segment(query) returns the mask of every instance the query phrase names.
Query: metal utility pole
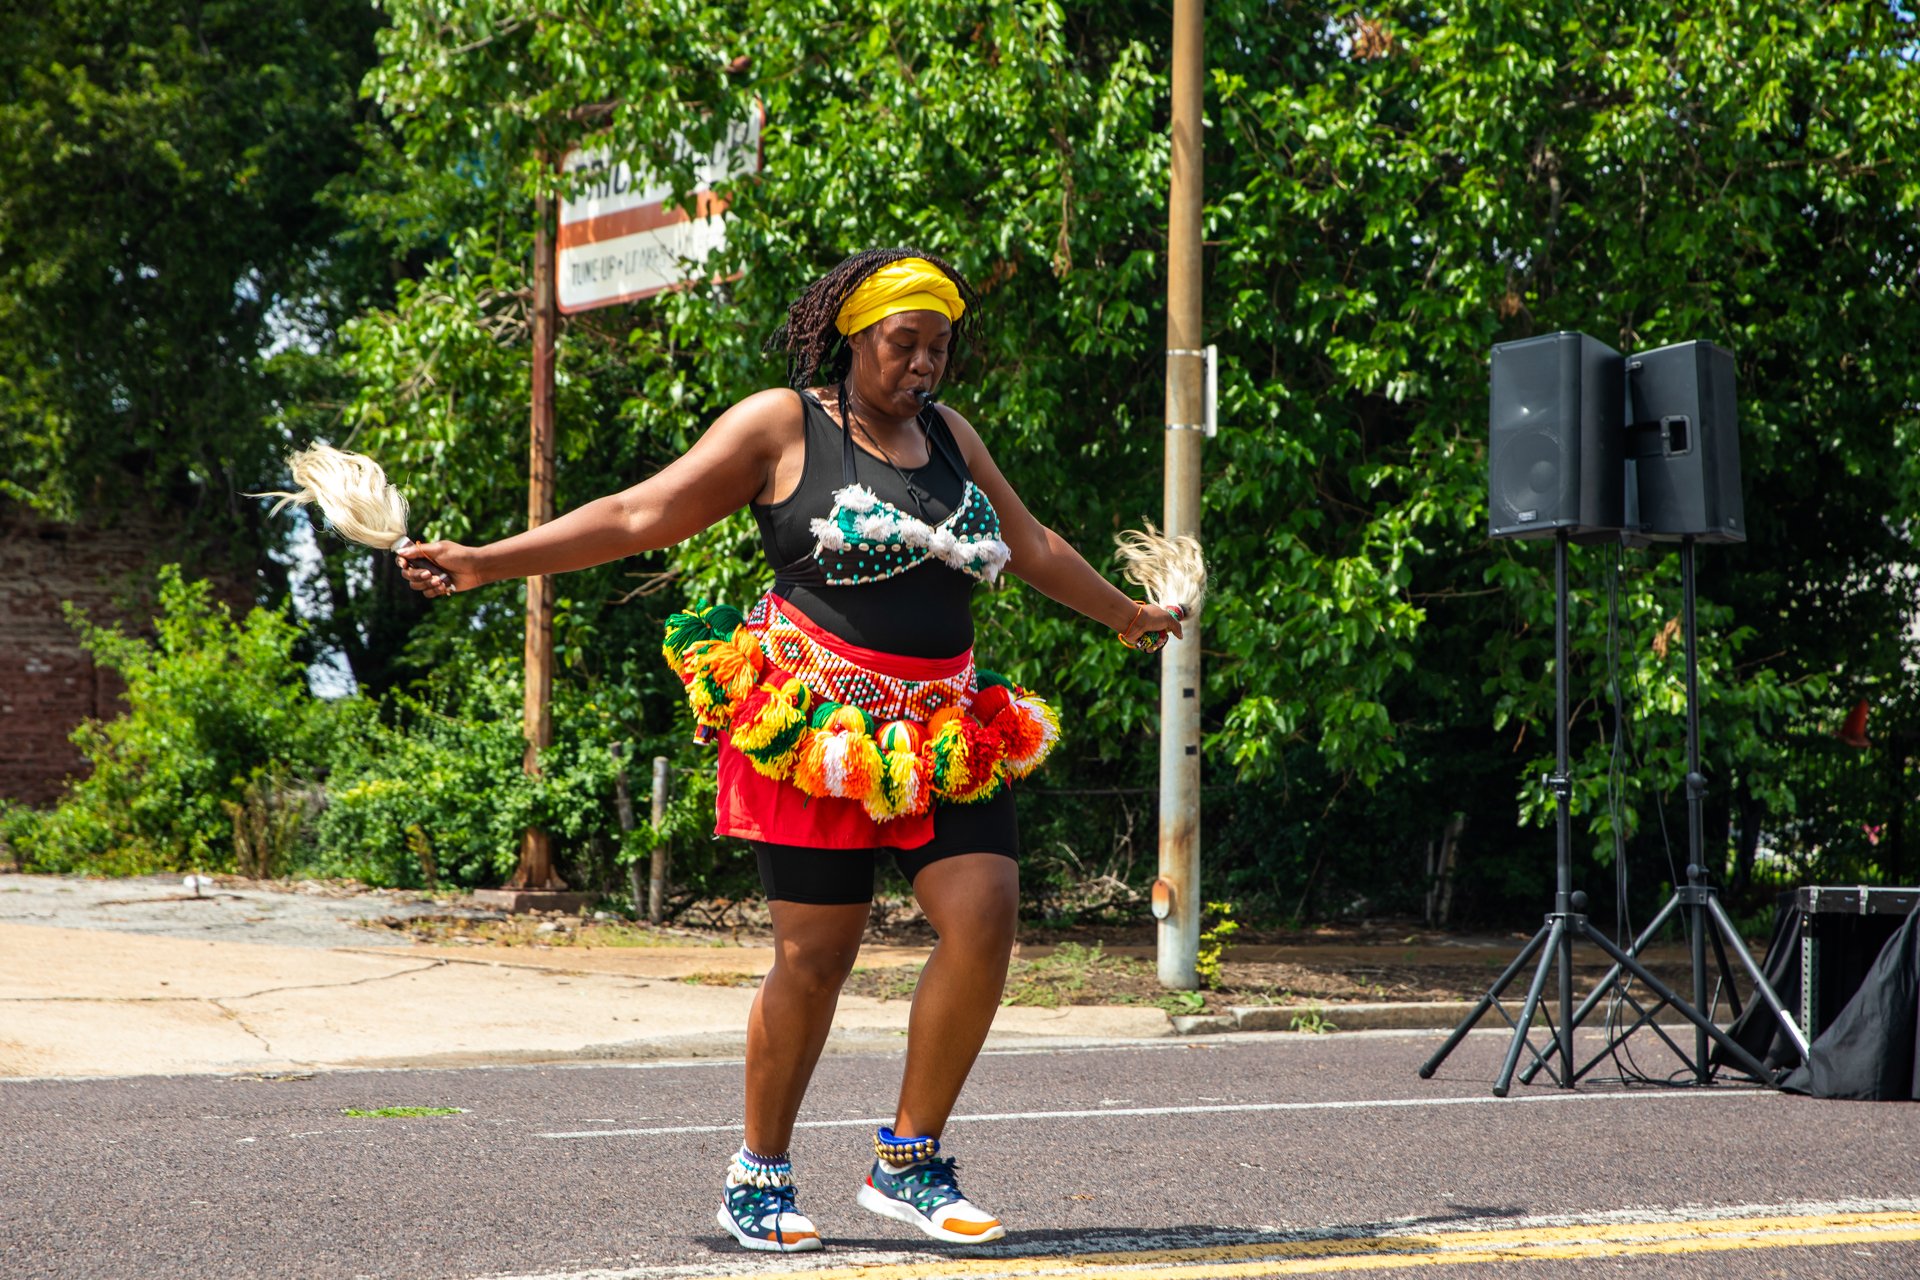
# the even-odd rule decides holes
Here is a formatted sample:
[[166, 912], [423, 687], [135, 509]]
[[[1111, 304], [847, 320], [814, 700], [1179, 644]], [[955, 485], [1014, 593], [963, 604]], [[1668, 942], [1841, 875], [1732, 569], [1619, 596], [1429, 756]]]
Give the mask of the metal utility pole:
[[[1168, 537], [1199, 533], [1206, 362], [1201, 318], [1203, 171], [1203, 0], [1175, 0], [1173, 21], [1171, 175], [1168, 230], [1168, 281], [1164, 528]], [[1199, 741], [1200, 632], [1197, 622], [1185, 624], [1183, 638], [1162, 650], [1159, 883], [1156, 888], [1158, 927], [1158, 979], [1168, 989], [1192, 990], [1198, 986], [1197, 957], [1200, 926], [1199, 875]]]
[[[538, 528], [554, 516], [554, 342], [557, 314], [552, 200], [543, 194], [536, 197], [536, 228], [533, 267], [532, 333], [533, 350], [529, 466], [528, 528]], [[543, 575], [527, 578], [523, 728], [526, 744], [523, 766], [528, 776], [539, 777], [538, 752], [553, 743], [551, 697], [553, 678], [551, 579]], [[529, 827], [523, 833], [518, 867], [508, 886], [524, 890], [564, 890], [566, 886], [554, 873], [548, 832]]]

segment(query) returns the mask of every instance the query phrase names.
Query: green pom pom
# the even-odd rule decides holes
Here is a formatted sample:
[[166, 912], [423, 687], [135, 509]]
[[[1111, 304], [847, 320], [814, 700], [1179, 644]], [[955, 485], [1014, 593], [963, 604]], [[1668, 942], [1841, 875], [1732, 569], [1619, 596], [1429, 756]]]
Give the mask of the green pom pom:
[[982, 690], [992, 687], [1005, 687], [1011, 690], [1016, 687], [1012, 681], [999, 673], [982, 668], [975, 668], [976, 687]]
[[709, 640], [730, 638], [745, 620], [740, 611], [730, 606], [714, 606], [703, 600], [691, 610], [670, 615], [665, 625], [663, 649], [680, 661], [692, 646]]

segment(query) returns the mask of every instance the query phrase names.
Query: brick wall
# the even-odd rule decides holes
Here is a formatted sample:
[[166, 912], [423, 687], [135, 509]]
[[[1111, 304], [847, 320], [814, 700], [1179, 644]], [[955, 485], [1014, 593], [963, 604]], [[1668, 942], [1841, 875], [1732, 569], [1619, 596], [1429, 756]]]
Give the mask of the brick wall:
[[[57, 798], [64, 780], [86, 768], [67, 737], [83, 718], [117, 715], [124, 686], [115, 673], [96, 668], [63, 615], [60, 601], [71, 600], [96, 621], [129, 623], [121, 608], [151, 592], [153, 560], [170, 542], [169, 532], [148, 521], [129, 519], [112, 528], [86, 529], [44, 521], [9, 504], [0, 503], [0, 798], [43, 805]], [[130, 630], [146, 624], [146, 611], [136, 608]]]

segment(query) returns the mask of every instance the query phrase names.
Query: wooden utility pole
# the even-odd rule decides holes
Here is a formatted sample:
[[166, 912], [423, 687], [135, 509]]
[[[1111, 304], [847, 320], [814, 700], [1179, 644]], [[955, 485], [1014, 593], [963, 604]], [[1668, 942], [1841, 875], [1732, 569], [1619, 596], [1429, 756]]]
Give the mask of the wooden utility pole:
[[[554, 343], [557, 318], [552, 200], [543, 193], [536, 197], [536, 225], [533, 270], [532, 329], [533, 348], [529, 464], [528, 525], [530, 530], [550, 521], [554, 514]], [[538, 752], [553, 744], [551, 697], [553, 677], [551, 580], [543, 575], [527, 578], [523, 728], [526, 744], [522, 767], [531, 778], [540, 776]], [[529, 827], [523, 833], [518, 865], [509, 888], [536, 891], [565, 890], [566, 884], [554, 873], [548, 832]]]
[[[1201, 309], [1203, 180], [1203, 0], [1175, 0], [1173, 21], [1171, 175], [1168, 229], [1167, 379], [1163, 526], [1168, 537], [1200, 533], [1200, 454], [1204, 438], [1206, 369]], [[1199, 900], [1199, 740], [1200, 634], [1197, 620], [1184, 625], [1184, 638], [1162, 649], [1159, 873], [1168, 901], [1158, 928], [1158, 979], [1164, 987], [1183, 990], [1196, 989], [1201, 904]]]

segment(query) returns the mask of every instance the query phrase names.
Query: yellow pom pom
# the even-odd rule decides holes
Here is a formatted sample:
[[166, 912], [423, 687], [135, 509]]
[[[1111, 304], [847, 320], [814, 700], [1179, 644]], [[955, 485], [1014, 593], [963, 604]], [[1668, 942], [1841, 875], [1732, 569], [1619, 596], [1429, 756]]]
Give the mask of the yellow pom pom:
[[878, 785], [865, 803], [866, 812], [875, 822], [885, 822], [897, 816], [924, 814], [932, 798], [920, 750], [925, 736], [919, 726], [909, 721], [895, 720], [882, 727], [876, 738], [883, 762]]
[[732, 722], [731, 741], [757, 771], [776, 780], [784, 778], [790, 773], [793, 758], [807, 729], [812, 696], [806, 685], [797, 679], [789, 678], [776, 685], [771, 682], [760, 684], [739, 703]]
[[765, 664], [756, 635], [741, 626], [728, 639], [703, 642], [689, 648], [684, 661], [689, 700], [699, 723], [725, 728], [731, 719], [735, 705], [753, 689]]

